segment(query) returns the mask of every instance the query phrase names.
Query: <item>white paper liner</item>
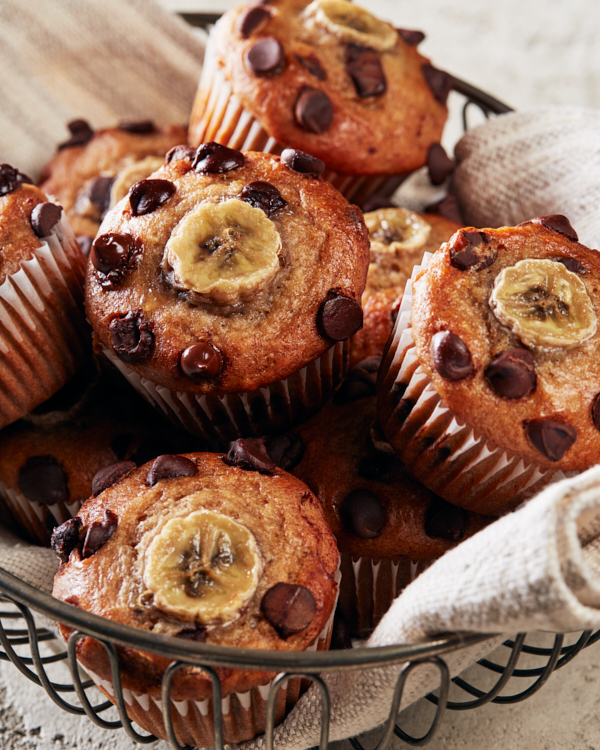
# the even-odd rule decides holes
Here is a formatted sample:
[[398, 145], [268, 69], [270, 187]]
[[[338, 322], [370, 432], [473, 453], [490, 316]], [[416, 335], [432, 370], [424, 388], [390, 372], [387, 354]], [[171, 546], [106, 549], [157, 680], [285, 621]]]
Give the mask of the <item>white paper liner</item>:
[[20, 418], [59, 390], [75, 372], [84, 359], [84, 346], [88, 337], [83, 314], [83, 287], [85, 259], [64, 215], [49, 236], [43, 239], [31, 258], [21, 262], [19, 270], [7, 276], [0, 286], [0, 428]]
[[[426, 253], [420, 266], [415, 266], [406, 287], [381, 373], [386, 398], [399, 383], [404, 390], [402, 399], [395, 411], [402, 410], [402, 419], [394, 420], [394, 413], [380, 425], [399, 456], [417, 478], [443, 498], [462, 507], [484, 513], [495, 514], [515, 507], [535, 494], [543, 487], [550, 483], [578, 473], [544, 468], [500, 447], [495, 447], [487, 438], [459, 419], [440, 397], [419, 362], [412, 333], [411, 317], [412, 309], [412, 281], [428, 264], [432, 254]], [[438, 450], [443, 442], [445, 458], [440, 460]], [[425, 437], [430, 447], [422, 446]]]
[[[285, 147], [270, 136], [260, 123], [241, 103], [234, 93], [232, 85], [212, 51], [210, 36], [206, 50], [204, 65], [193, 109], [190, 125], [190, 143], [195, 146], [205, 142], [214, 141], [242, 151], [256, 151], [280, 155]], [[322, 177], [332, 184], [349, 201], [361, 204], [371, 195], [375, 194], [390, 197], [404, 180], [406, 175], [379, 174], [375, 175], [350, 175], [327, 169]]]
[[348, 361], [349, 341], [337, 342], [321, 356], [285, 379], [250, 392], [240, 392], [217, 395], [199, 395], [171, 390], [137, 374], [124, 363], [109, 349], [103, 347], [103, 352], [144, 398], [173, 422], [184, 427], [193, 434], [204, 439], [227, 441], [242, 437], [258, 437], [285, 430], [307, 419], [325, 403], [346, 372]]

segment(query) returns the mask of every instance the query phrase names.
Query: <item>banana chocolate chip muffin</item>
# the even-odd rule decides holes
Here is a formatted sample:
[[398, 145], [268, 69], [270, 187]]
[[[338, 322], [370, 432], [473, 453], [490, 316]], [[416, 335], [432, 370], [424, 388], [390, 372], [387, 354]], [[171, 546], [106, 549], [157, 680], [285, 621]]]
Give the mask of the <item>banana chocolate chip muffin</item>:
[[105, 219], [91, 251], [86, 288], [86, 309], [99, 345], [137, 388], [166, 414], [198, 436], [220, 439], [271, 434], [307, 418], [324, 403], [345, 372], [349, 339], [362, 325], [361, 295], [365, 285], [369, 242], [362, 214], [327, 183], [310, 172], [313, 158], [295, 151], [290, 158], [249, 152], [245, 154], [211, 142], [195, 150], [182, 148], [169, 153], [167, 164], [150, 178], [137, 183]]
[[350, 357], [352, 365], [370, 356], [382, 355], [393, 326], [406, 284], [415, 265], [421, 263], [425, 252], [434, 252], [460, 228], [459, 224], [434, 214], [418, 214], [400, 207], [387, 207], [365, 213], [364, 217], [371, 241], [370, 260], [366, 287], [362, 297], [364, 320], [363, 328], [351, 339]]
[[226, 13], [211, 33], [190, 125], [190, 142], [194, 145], [213, 140], [237, 148], [280, 153], [285, 146], [300, 149], [320, 158], [327, 170], [326, 176], [349, 199], [359, 203], [368, 195], [375, 192], [391, 194], [402, 181], [402, 175], [426, 164], [429, 146], [440, 141], [447, 114], [446, 101], [453, 78], [435, 67], [415, 49], [424, 34], [396, 28], [347, 0], [279, 0], [275, 3], [243, 5]]
[[513, 228], [461, 230], [432, 257], [407, 290], [380, 374], [379, 402], [381, 426], [397, 453], [420, 480], [454, 504], [487, 513], [500, 513], [515, 506], [564, 473], [581, 471], [600, 461], [600, 380], [598, 375], [600, 292], [600, 263], [598, 252], [581, 245], [574, 230], [564, 216], [542, 216]]
[[[239, 440], [227, 455], [203, 453], [164, 455], [129, 473], [105, 471], [98, 479], [98, 494], [84, 505], [77, 517], [56, 530], [52, 543], [62, 562], [52, 593], [64, 601], [111, 620], [151, 632], [197, 642], [243, 648], [297, 651], [328, 648], [337, 593], [338, 551], [317, 499], [302, 482], [274, 466], [259, 440]], [[238, 743], [263, 731], [270, 682], [276, 675], [263, 671], [217, 669], [222, 687], [224, 740]], [[202, 747], [214, 745], [212, 687], [209, 675], [192, 666], [177, 671], [170, 688], [176, 737], [181, 744]], [[129, 649], [121, 654], [121, 682], [130, 693], [126, 711], [134, 721], [165, 740], [166, 736], [160, 706], [162, 677], [170, 660]], [[111, 668], [103, 646], [89, 637], [78, 641], [77, 659], [108, 696], [113, 699]], [[276, 705], [277, 722], [298, 698], [300, 679], [290, 679], [287, 689], [279, 690]], [[60, 626], [64, 638], [69, 636], [68, 628]]]
[[152, 121], [122, 122], [118, 126], [94, 131], [85, 120], [76, 120], [68, 124], [72, 136], [59, 146], [57, 154], [43, 169], [40, 179], [40, 187], [63, 206], [74, 232], [87, 255], [105, 213], [125, 196], [132, 185], [158, 169], [164, 162], [165, 154], [172, 148], [187, 141], [187, 129], [177, 125], [156, 126]]

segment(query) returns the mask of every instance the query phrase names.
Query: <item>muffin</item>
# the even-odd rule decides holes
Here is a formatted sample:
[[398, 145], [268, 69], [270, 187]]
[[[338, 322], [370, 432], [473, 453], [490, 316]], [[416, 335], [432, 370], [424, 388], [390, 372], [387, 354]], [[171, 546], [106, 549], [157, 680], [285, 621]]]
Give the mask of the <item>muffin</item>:
[[331, 401], [321, 412], [286, 436], [273, 438], [268, 447], [271, 457], [309, 486], [321, 502], [327, 522], [336, 538], [341, 555], [341, 575], [339, 607], [351, 632], [362, 639], [369, 635], [402, 589], [433, 561], [464, 538], [485, 526], [491, 519], [456, 507], [438, 497], [412, 476], [377, 433], [375, 377], [379, 357], [372, 357], [352, 369]]
[[411, 275], [414, 266], [420, 263], [425, 252], [434, 252], [459, 229], [460, 225], [439, 215], [414, 213], [401, 207], [388, 207], [365, 213], [365, 221], [371, 241], [370, 262], [365, 290], [362, 297], [364, 320], [363, 327], [351, 340], [350, 362], [354, 364], [368, 357], [382, 355], [393, 326], [406, 284]]
[[551, 481], [587, 468], [600, 460], [600, 407], [597, 366], [600, 338], [597, 322], [600, 305], [598, 252], [578, 243], [577, 235], [564, 216], [543, 216], [513, 228], [460, 230], [429, 259], [409, 283], [380, 373], [379, 414], [384, 433], [404, 463], [426, 485], [452, 503], [481, 512], [499, 514], [518, 505]]
[[165, 154], [173, 147], [187, 142], [187, 129], [178, 125], [157, 126], [152, 121], [122, 122], [116, 127], [94, 131], [85, 120], [76, 120], [68, 124], [72, 135], [67, 141], [59, 145], [57, 153], [43, 169], [40, 178], [40, 188], [63, 206], [73, 230], [84, 250], [88, 252], [102, 220], [107, 211], [126, 195], [132, 185], [158, 169], [164, 162]]
[[177, 149], [169, 154], [168, 163], [149, 179], [138, 182], [106, 217], [91, 251], [86, 284], [86, 310], [95, 334], [96, 343], [142, 393], [164, 413], [200, 437], [225, 440], [273, 433], [305, 419], [320, 407], [340, 381], [346, 368], [348, 340], [362, 324], [360, 297], [365, 286], [369, 240], [361, 213], [329, 184], [308, 172], [312, 157], [294, 151], [294, 160], [256, 153], [242, 153], [217, 144], [205, 144], [197, 150]]
[[[204, 453], [163, 456], [121, 477], [108, 474], [103, 490], [85, 504], [76, 518], [56, 531], [52, 544], [62, 560], [52, 593], [58, 598], [102, 617], [151, 632], [203, 643], [243, 648], [295, 651], [327, 648], [337, 595], [338, 552], [317, 500], [303, 483], [274, 466], [258, 440], [235, 442], [228, 455]], [[222, 685], [224, 741], [240, 742], [264, 731], [266, 701], [273, 672], [216, 668]], [[160, 706], [162, 678], [170, 660], [130, 648], [118, 649], [122, 682], [131, 719], [159, 737], [166, 738]], [[214, 745], [211, 678], [196, 667], [186, 666], [175, 674], [171, 687], [172, 715], [178, 742], [199, 747]], [[103, 646], [91, 637], [79, 640], [76, 657], [109, 698], [114, 700], [110, 664]], [[276, 722], [298, 698], [299, 679], [291, 679], [277, 697]], [[70, 629], [60, 625], [63, 636], [68, 639]]]
[[347, 0], [281, 0], [277, 2], [241, 6], [225, 14], [211, 33], [190, 124], [190, 142], [196, 146], [205, 141], [216, 141], [234, 148], [280, 153], [284, 147], [299, 149], [321, 159], [327, 171], [325, 175], [348, 199], [360, 204], [372, 192], [392, 194], [407, 173], [425, 165], [430, 144], [439, 142], [447, 115], [446, 100], [453, 78], [436, 68], [415, 49], [424, 34], [397, 29]]
[[0, 429], [18, 419], [47, 399], [66, 383], [84, 361], [84, 353], [89, 336], [83, 313], [83, 280], [85, 259], [74, 237], [60, 206], [48, 201], [46, 195], [32, 184], [30, 179], [6, 163], [0, 166], [0, 329]]

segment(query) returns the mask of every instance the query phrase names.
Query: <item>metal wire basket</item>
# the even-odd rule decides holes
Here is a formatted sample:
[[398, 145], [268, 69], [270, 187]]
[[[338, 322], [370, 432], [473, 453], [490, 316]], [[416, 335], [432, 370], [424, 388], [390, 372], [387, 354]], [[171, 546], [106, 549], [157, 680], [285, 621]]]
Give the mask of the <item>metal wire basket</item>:
[[[72, 714], [84, 715], [104, 730], [122, 728], [133, 741], [145, 744], [156, 741], [155, 735], [140, 734], [128, 716], [119, 667], [119, 649], [129, 647], [173, 660], [163, 677], [161, 703], [166, 733], [174, 750], [182, 749], [175, 735], [170, 707], [171, 682], [176, 672], [186, 665], [200, 667], [212, 680], [215, 748], [223, 750], [222, 695], [217, 668], [270, 671], [278, 674], [271, 684], [267, 701], [265, 738], [267, 750], [272, 750], [276, 695], [283, 682], [291, 677], [300, 677], [317, 685], [321, 699], [321, 717], [320, 750], [328, 747], [330, 715], [330, 695], [322, 674], [401, 664], [388, 719], [381, 731], [381, 737], [375, 750], [384, 750], [394, 735], [410, 745], [424, 746], [433, 738], [445, 712], [475, 709], [487, 703], [510, 704], [525, 700], [539, 690], [554, 671], [569, 663], [582, 649], [600, 640], [600, 632], [583, 631], [574, 643], [565, 646], [565, 635], [556, 635], [550, 648], [526, 645], [524, 633], [504, 643], [508, 657], [505, 666], [483, 658], [477, 663], [485, 673], [497, 676], [492, 687], [484, 690], [459, 677], [452, 678], [443, 657], [451, 652], [479, 643], [490, 636], [477, 634], [454, 634], [441, 636], [419, 644], [313, 653], [298, 653], [234, 649], [184, 641], [143, 631], [108, 621], [57, 600], [0, 568], [0, 600], [3, 604], [0, 613], [0, 659], [12, 662], [23, 675], [44, 689], [58, 707]], [[436, 706], [434, 718], [427, 732], [419, 737], [411, 736], [397, 724], [397, 717], [407, 676], [421, 664], [434, 664], [440, 672], [440, 688], [425, 697]], [[106, 650], [111, 666], [114, 692], [113, 701], [93, 702], [94, 683], [83, 674], [75, 659], [77, 641], [86, 636], [96, 639]], [[468, 111], [475, 105], [486, 117], [511, 111], [505, 104], [465, 82], [455, 78], [453, 89], [464, 98], [462, 109], [462, 128], [467, 129]], [[51, 630], [36, 626], [32, 610], [74, 629], [65, 649]], [[182, 14], [191, 25], [205, 28], [218, 18], [216, 14]], [[58, 682], [50, 676], [54, 665], [69, 664], [70, 682]], [[448, 700], [451, 682], [469, 695], [468, 700]], [[539, 665], [529, 668], [516, 668], [523, 653], [540, 660]], [[523, 679], [533, 681], [525, 688], [520, 687], [510, 695], [499, 695], [509, 685]], [[118, 719], [105, 718], [115, 702]], [[365, 750], [357, 737], [349, 740], [357, 750]]]

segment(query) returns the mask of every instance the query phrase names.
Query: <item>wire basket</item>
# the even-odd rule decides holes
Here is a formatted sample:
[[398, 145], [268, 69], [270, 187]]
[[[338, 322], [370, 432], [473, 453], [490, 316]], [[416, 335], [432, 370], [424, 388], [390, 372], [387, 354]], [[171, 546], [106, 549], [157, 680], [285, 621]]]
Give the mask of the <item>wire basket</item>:
[[[299, 677], [317, 685], [321, 700], [320, 750], [328, 748], [330, 716], [330, 697], [323, 673], [377, 668], [401, 664], [387, 722], [381, 727], [381, 737], [375, 750], [384, 750], [394, 735], [409, 745], [424, 746], [433, 738], [447, 710], [460, 711], [478, 708], [487, 703], [510, 704], [527, 699], [540, 689], [554, 671], [569, 663], [582, 649], [600, 640], [600, 631], [580, 633], [573, 644], [565, 645], [564, 634], [555, 635], [553, 645], [549, 649], [525, 644], [526, 634], [520, 634], [504, 643], [507, 650], [507, 661], [504, 665], [485, 659], [478, 661], [479, 669], [496, 680], [490, 688], [482, 689], [459, 677], [452, 678], [443, 656], [457, 650], [478, 644], [491, 636], [478, 634], [454, 634], [442, 636], [417, 644], [323, 652], [305, 652], [297, 653], [235, 649], [185, 641], [139, 630], [103, 619], [57, 600], [0, 568], [0, 659], [12, 662], [23, 675], [42, 688], [59, 708], [72, 714], [85, 715], [102, 729], [123, 729], [134, 742], [146, 744], [158, 739], [152, 734], [140, 734], [127, 714], [126, 699], [120, 677], [119, 648], [128, 647], [164, 657], [172, 661], [162, 680], [161, 709], [168, 739], [174, 750], [183, 750], [174, 732], [170, 695], [172, 679], [177, 671], [186, 665], [200, 667], [212, 680], [215, 748], [223, 750], [223, 700], [217, 668], [270, 671], [278, 673], [271, 684], [267, 700], [265, 737], [267, 750], [272, 750], [276, 696], [281, 686], [288, 678]], [[405, 684], [409, 674], [423, 664], [435, 664], [440, 674], [440, 689], [425, 696], [435, 707], [435, 715], [427, 732], [419, 737], [411, 736], [396, 723]], [[86, 635], [95, 639], [106, 649], [112, 670], [113, 700], [94, 703], [95, 684], [83, 673], [76, 660], [76, 643]], [[454, 78], [453, 90], [462, 97], [462, 130], [467, 131], [470, 107], [477, 107], [485, 117], [510, 112], [510, 107], [463, 81]], [[66, 648], [51, 629], [36, 626], [32, 610], [74, 629]], [[217, 14], [180, 14], [193, 26], [205, 28], [218, 19]], [[58, 683], [51, 675], [54, 666], [67, 663], [72, 680]], [[467, 699], [457, 701], [448, 699], [451, 683], [468, 695]], [[524, 653], [537, 660], [536, 666], [517, 668]], [[501, 692], [523, 679], [531, 682], [524, 689], [521, 685], [508, 695]], [[356, 750], [366, 750], [356, 737], [349, 740]], [[119, 719], [106, 718], [114, 703]]]

